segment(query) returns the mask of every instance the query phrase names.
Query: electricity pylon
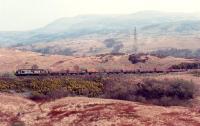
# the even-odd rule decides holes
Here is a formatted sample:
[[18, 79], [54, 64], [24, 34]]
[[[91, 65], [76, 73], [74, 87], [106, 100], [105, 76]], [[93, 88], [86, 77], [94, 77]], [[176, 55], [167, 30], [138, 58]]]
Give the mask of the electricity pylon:
[[132, 51], [130, 52], [137, 53], [138, 51], [138, 44], [137, 40], [138, 42], [137, 37], [137, 30], [135, 26], [134, 31], [134, 40], [132, 40], [132, 35], [131, 30], [129, 34], [130, 34], [130, 41], [133, 41], [132, 45], [133, 43], [132, 47]]

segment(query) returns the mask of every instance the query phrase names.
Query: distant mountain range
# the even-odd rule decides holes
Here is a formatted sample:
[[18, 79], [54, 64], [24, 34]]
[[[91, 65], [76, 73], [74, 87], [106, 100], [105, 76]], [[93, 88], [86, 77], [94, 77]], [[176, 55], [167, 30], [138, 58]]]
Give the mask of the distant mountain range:
[[[65, 46], [66, 43], [71, 44], [72, 40], [77, 42], [78, 41], [80, 42], [80, 46], [86, 38], [91, 40], [100, 42], [101, 45], [105, 40], [111, 38], [116, 41], [121, 42], [123, 46], [121, 50], [126, 52], [129, 44], [123, 44], [127, 42], [132, 42], [132, 40], [128, 40], [129, 35], [133, 34], [135, 27], [137, 28], [138, 40], [139, 45], [145, 47], [140, 47], [144, 50], [146, 50], [149, 43], [150, 44], [156, 45], [161, 44], [166, 45], [160, 48], [167, 47], [178, 47], [180, 44], [180, 48], [182, 48], [180, 42], [183, 42], [183, 48], [186, 47], [189, 42], [193, 42], [195, 44], [193, 46], [200, 44], [200, 14], [168, 13], [153, 11], [145, 11], [127, 15], [93, 15], [79, 16], [71, 18], [65, 18], [59, 19], [53, 22], [42, 28], [34, 30], [21, 32], [0, 32], [0, 46], [5, 47], [15, 46], [16, 47], [31, 50], [31, 48], [36, 51], [41, 48], [41, 44], [39, 47], [38, 43], [43, 43], [43, 46], [54, 43], [54, 47], [56, 42], [59, 50], [59, 43], [65, 41]], [[99, 46], [92, 50], [105, 50], [106, 48]], [[149, 49], [159, 48], [161, 46], [154, 46]], [[74, 50], [74, 47], [65, 47], [68, 49]], [[169, 43], [171, 41], [174, 43]]]

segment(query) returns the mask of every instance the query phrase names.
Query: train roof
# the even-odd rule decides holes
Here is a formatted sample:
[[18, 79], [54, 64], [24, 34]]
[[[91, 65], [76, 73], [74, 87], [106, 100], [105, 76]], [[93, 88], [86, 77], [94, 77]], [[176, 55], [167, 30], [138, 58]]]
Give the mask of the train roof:
[[45, 70], [46, 71], [48, 69], [19, 69], [16, 71], [25, 70]]

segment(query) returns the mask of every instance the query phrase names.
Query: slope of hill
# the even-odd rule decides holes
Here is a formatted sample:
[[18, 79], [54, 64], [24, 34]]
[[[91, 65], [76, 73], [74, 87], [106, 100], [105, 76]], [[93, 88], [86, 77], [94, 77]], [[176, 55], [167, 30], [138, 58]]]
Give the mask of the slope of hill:
[[160, 58], [148, 55], [146, 56], [141, 56], [148, 59], [145, 63], [140, 62], [142, 63], [133, 64], [127, 59], [129, 59], [129, 55], [125, 54], [117, 55], [107, 54], [103, 55], [79, 57], [72, 56], [52, 55], [45, 55], [38, 53], [23, 51], [16, 50], [12, 49], [0, 49], [0, 72], [11, 72], [21, 68], [31, 68], [33, 64], [37, 64], [40, 68], [54, 70], [52, 71], [69, 70], [74, 70], [74, 66], [78, 65], [80, 69], [87, 69], [91, 71], [99, 71], [104, 69], [109, 70], [135, 70], [139, 69], [144, 70], [153, 70], [154, 68], [161, 69], [163, 70], [168, 68], [172, 65], [181, 63], [182, 62], [191, 62], [195, 60], [191, 60], [180, 58], [167, 57], [165, 58]]
[[103, 125], [110, 126], [118, 125], [119, 126], [126, 125], [145, 126], [149, 125], [160, 126], [167, 126], [171, 125], [178, 126], [200, 126], [200, 118], [199, 109], [193, 109], [182, 107], [175, 106], [173, 107], [162, 107], [151, 105], [147, 105], [139, 103], [133, 102], [120, 101], [107, 99], [101, 99], [78, 97], [69, 97], [50, 102], [41, 102], [37, 103], [21, 97], [12, 95], [0, 94], [1, 101], [0, 102], [0, 126], [15, 125], [25, 125], [32, 126], [37, 125], [44, 126], [49, 125], [53, 126], [68, 125], [76, 125], [99, 126]]
[[[139, 12], [134, 14], [126, 15], [97, 15], [79, 16], [71, 18], [63, 18], [51, 23], [44, 27], [39, 29], [29, 31], [21, 32], [0, 32], [0, 46], [16, 46], [20, 49], [30, 50], [33, 51], [54, 54], [62, 54], [71, 55], [76, 54], [79, 47], [83, 47], [83, 50], [80, 50], [79, 54], [97, 54], [111, 52], [113, 51], [112, 47], [106, 47], [104, 41], [111, 38], [121, 45], [118, 51], [125, 52], [131, 52], [133, 44], [134, 38], [130, 38], [130, 33], [134, 34], [133, 33], [136, 26], [137, 27], [138, 37], [138, 45], [139, 51], [145, 51], [160, 48], [172, 47], [177, 48], [188, 48], [193, 49], [199, 47], [200, 20], [200, 16], [197, 14], [166, 13], [161, 12], [147, 11], [143, 12]], [[97, 44], [97, 46], [92, 47], [91, 45], [89, 49], [86, 45], [88, 40], [91, 43]], [[54, 51], [58, 48], [62, 48], [61, 51]], [[72, 50], [68, 52], [64, 52], [67, 50]]]

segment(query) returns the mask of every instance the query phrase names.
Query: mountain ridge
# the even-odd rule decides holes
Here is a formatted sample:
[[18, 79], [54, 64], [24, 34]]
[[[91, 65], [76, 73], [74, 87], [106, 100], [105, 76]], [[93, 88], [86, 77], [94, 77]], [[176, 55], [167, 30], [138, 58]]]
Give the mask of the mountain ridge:
[[[83, 47], [86, 41], [90, 40], [95, 42], [98, 47], [94, 47], [95, 50], [101, 50], [97, 53], [109, 53], [108, 49], [104, 44], [105, 39], [113, 39], [117, 42], [119, 42], [118, 45], [123, 45], [119, 47], [121, 47], [123, 52], [130, 52], [127, 50], [131, 50], [130, 46], [134, 41], [134, 30], [136, 26], [137, 32], [138, 45], [140, 45], [143, 50], [150, 50], [160, 48], [158, 46], [162, 45], [162, 48], [168, 47], [177, 48], [183, 48], [187, 47], [191, 49], [196, 47], [199, 43], [200, 35], [199, 37], [200, 29], [200, 16], [197, 15], [199, 14], [171, 13], [152, 11], [143, 11], [138, 13], [122, 15], [87, 15], [72, 17], [62, 18], [55, 21], [41, 28], [29, 31], [19, 32], [0, 32], [0, 46], [5, 47], [17, 47], [17, 49], [23, 49], [33, 51], [41, 50], [41, 49], [41, 45], [46, 46], [42, 50], [46, 50], [46, 48], [53, 44], [56, 48], [63, 48], [66, 44], [65, 50], [75, 50], [81, 46]], [[83, 54], [90, 54], [90, 48], [86, 48], [84, 52], [80, 52]], [[192, 48], [190, 42], [194, 43]], [[77, 45], [72, 47], [69, 45], [73, 45]]]

